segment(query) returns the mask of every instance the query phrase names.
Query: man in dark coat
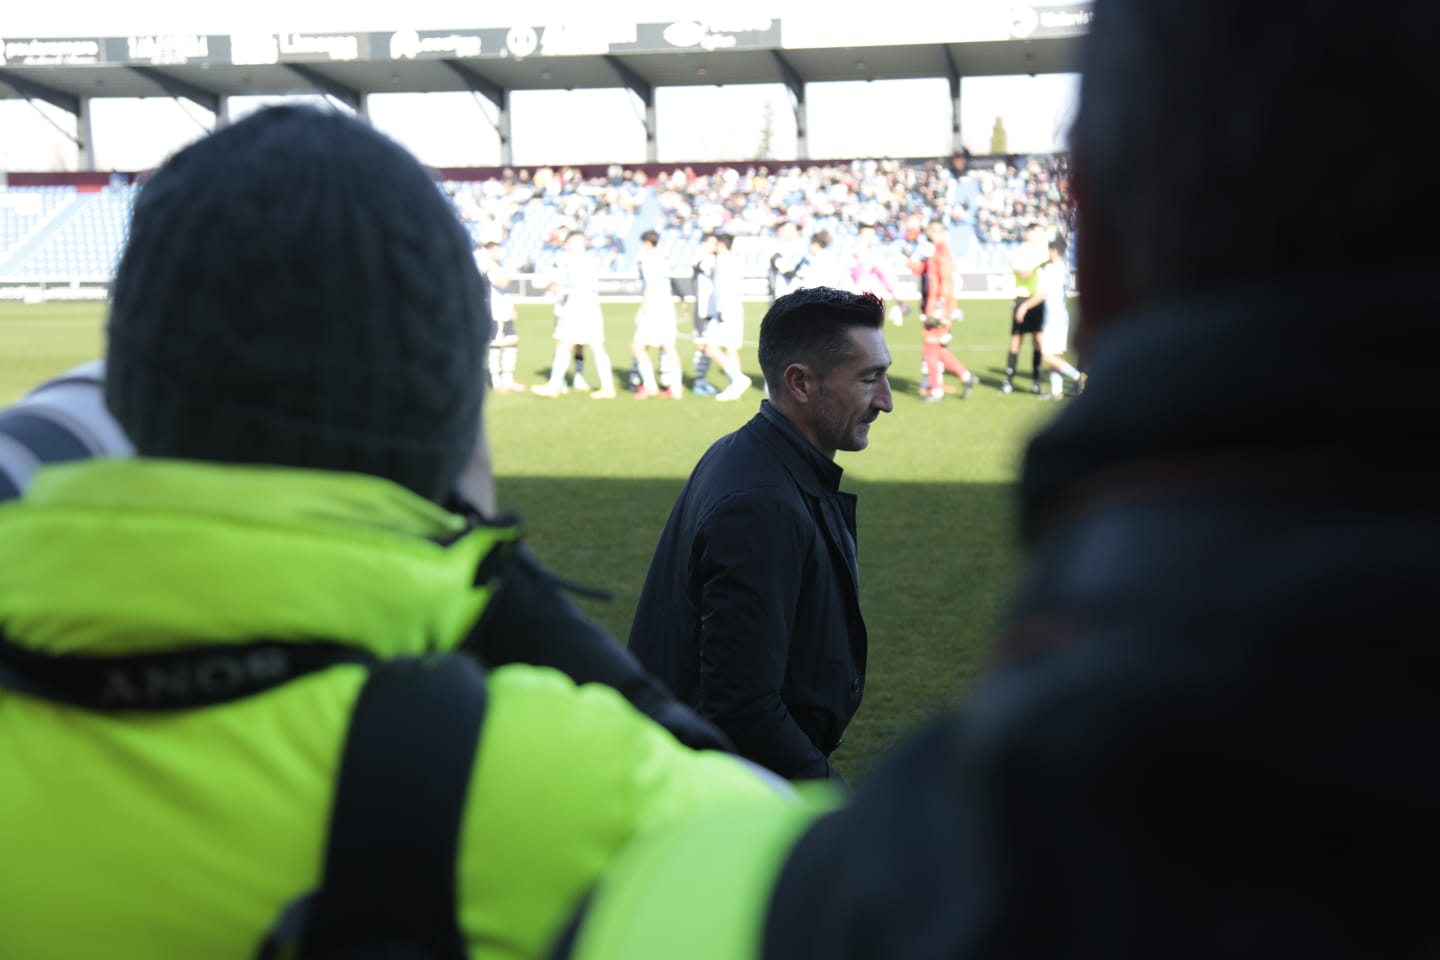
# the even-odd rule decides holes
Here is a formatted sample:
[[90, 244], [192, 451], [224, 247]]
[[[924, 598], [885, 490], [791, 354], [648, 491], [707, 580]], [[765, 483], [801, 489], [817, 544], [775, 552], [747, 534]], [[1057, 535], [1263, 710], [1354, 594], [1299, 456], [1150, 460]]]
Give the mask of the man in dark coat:
[[867, 446], [870, 423], [893, 406], [886, 372], [892, 361], [883, 336], [883, 305], [877, 298], [818, 286], [779, 297], [762, 321], [758, 355], [771, 395], [748, 425], [716, 442], [700, 461], [676, 502], [654, 555], [630, 634], [630, 650], [679, 697], [726, 732], [743, 755], [792, 780], [837, 778], [828, 758], [860, 704], [868, 643], [861, 613], [854, 496], [839, 490], [842, 469], [833, 461], [837, 450], [857, 451]]

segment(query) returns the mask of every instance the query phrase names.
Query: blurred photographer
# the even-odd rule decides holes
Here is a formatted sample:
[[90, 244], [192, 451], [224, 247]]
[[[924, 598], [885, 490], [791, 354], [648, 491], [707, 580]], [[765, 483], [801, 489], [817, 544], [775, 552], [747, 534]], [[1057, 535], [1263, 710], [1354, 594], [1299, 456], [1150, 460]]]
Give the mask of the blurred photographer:
[[[566, 593], [584, 589], [560, 581], [547, 571], [522, 542], [513, 553], [500, 585], [486, 610], [483, 629], [478, 622], [463, 646], [491, 666], [520, 663], [557, 668], [579, 683], [601, 683], [614, 688], [683, 743], [698, 749], [732, 749], [729, 740], [713, 725], [676, 700], [627, 650], [581, 611]], [[11, 407], [0, 409], [0, 503], [20, 496], [39, 468], [83, 459], [132, 456], [135, 449], [104, 403], [105, 361], [97, 360], [79, 366], [37, 387]], [[454, 494], [446, 501], [453, 510], [479, 518], [497, 516], [493, 470], [481, 423], [473, 451], [457, 478]]]

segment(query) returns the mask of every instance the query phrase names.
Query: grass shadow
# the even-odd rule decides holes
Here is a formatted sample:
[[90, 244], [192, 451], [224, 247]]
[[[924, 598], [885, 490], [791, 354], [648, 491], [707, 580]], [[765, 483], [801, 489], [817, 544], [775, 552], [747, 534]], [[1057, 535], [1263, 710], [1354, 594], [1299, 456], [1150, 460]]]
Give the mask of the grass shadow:
[[[834, 760], [848, 778], [859, 782], [892, 745], [942, 711], [964, 699], [988, 654], [990, 639], [1002, 617], [1019, 564], [1011, 488], [1004, 484], [857, 482], [845, 486], [859, 496], [859, 536], [863, 605], [870, 641], [866, 697]], [[580, 605], [622, 643], [626, 637], [655, 545], [682, 483], [679, 479], [500, 477], [501, 506], [521, 512], [535, 553], [561, 577], [615, 594], [612, 602], [580, 599]]]

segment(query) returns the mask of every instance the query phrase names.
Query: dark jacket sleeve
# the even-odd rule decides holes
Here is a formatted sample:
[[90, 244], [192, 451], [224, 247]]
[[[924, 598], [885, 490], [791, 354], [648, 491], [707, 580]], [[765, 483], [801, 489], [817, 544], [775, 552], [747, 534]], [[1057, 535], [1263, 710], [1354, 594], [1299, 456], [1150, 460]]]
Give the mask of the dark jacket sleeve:
[[814, 545], [815, 529], [810, 517], [765, 488], [728, 497], [717, 504], [698, 529], [691, 558], [691, 583], [700, 613], [700, 668], [698, 710], [729, 736], [741, 754], [790, 779], [835, 779], [839, 775], [791, 716], [782, 697], [803, 558]]
[[618, 690], [630, 703], [691, 748], [731, 751], [731, 743], [717, 728], [680, 702], [627, 651], [587, 616], [563, 593], [559, 583], [525, 548], [521, 546], [503, 582], [465, 646], [491, 666], [519, 663], [556, 668], [578, 683], [600, 683]]

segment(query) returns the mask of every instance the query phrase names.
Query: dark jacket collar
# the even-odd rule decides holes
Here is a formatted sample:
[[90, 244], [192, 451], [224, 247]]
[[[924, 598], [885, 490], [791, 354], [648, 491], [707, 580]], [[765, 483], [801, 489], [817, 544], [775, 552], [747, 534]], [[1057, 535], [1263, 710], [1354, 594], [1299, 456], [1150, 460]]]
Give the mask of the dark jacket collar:
[[1407, 286], [1397, 277], [1363, 277], [1347, 285], [1332, 276], [1291, 277], [1285, 283], [1152, 308], [1121, 319], [1089, 359], [1090, 382], [1083, 397], [1073, 402], [1029, 444], [1021, 477], [1022, 518], [1029, 539], [1075, 509], [1074, 501], [1116, 475], [1162, 464], [1170, 475], [1182, 474], [1193, 465], [1229, 461], [1239, 474], [1289, 455], [1323, 465], [1328, 461], [1358, 465], [1368, 458], [1440, 456], [1426, 444], [1440, 411], [1440, 397], [1424, 371], [1395, 366], [1397, 358], [1430, 356], [1440, 345], [1440, 325], [1417, 309], [1420, 294], [1410, 273]]
[[812, 494], [833, 493], [838, 491], [843, 469], [831, 459], [824, 456], [800, 431], [793, 423], [767, 400], [762, 400], [759, 412], [751, 421], [757, 436], [785, 460], [798, 481]]

